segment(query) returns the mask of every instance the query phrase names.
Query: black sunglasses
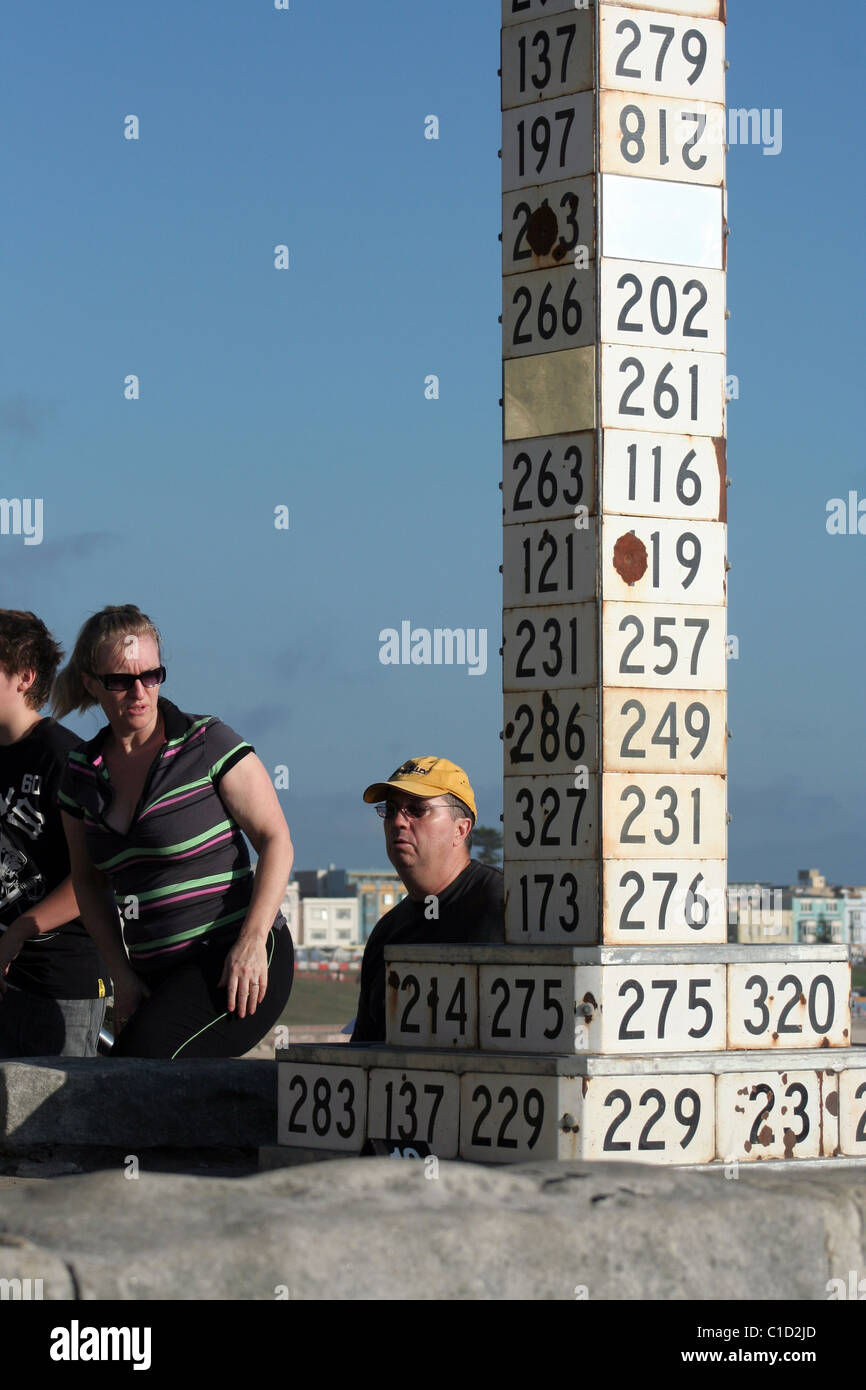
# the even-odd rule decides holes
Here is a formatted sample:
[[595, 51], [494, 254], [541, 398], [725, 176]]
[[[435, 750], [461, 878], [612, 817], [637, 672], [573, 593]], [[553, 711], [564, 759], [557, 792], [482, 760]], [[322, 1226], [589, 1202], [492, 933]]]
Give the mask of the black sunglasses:
[[104, 674], [94, 673], [94, 677], [101, 682], [105, 689], [113, 692], [130, 691], [139, 680], [146, 689], [161, 685], [168, 678], [165, 666], [160, 666], [136, 675], [129, 673], [110, 673]]

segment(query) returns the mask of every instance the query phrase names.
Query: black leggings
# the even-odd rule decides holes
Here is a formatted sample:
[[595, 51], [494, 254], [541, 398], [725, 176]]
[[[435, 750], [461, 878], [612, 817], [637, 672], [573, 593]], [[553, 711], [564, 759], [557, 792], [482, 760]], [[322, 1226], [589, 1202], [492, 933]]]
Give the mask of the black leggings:
[[142, 976], [152, 992], [140, 1005], [116, 1039], [111, 1055], [117, 1056], [177, 1059], [198, 1058], [236, 1058], [254, 1048], [277, 1023], [288, 1001], [293, 977], [293, 950], [291, 934], [285, 925], [271, 929], [266, 942], [268, 957], [268, 986], [254, 1013], [242, 1019], [227, 1010], [227, 989], [217, 987], [231, 942], [212, 942], [198, 951], [195, 958], [155, 975]]

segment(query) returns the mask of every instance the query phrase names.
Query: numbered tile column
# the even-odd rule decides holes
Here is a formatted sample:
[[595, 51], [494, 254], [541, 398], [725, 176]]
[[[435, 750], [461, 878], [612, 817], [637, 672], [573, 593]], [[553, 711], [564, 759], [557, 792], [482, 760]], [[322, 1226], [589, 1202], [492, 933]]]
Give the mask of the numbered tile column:
[[[507, 939], [516, 943], [539, 940], [592, 943], [598, 939], [598, 572], [596, 350], [597, 345], [595, 11], [549, 1], [545, 3], [503, 4], [502, 56], [503, 164], [503, 354], [504, 456], [503, 460], [504, 818]], [[597, 783], [591, 788], [577, 767], [591, 768]]]
[[724, 174], [724, 26], [705, 5], [599, 6], [599, 133], [598, 232], [601, 620], [602, 940], [632, 946], [706, 945], [726, 942], [726, 552]]

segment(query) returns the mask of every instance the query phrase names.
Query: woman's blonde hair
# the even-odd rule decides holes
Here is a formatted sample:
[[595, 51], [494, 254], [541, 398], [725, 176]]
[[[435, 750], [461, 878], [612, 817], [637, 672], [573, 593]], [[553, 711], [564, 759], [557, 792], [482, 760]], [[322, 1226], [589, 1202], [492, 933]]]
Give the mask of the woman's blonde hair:
[[56, 718], [61, 719], [73, 711], [81, 713], [97, 704], [84, 685], [81, 675], [95, 676], [100, 652], [108, 644], [120, 655], [128, 655], [130, 645], [143, 636], [152, 637], [161, 652], [161, 638], [158, 630], [146, 614], [134, 605], [108, 606], [91, 616], [81, 628], [69, 661], [56, 677], [52, 691], [52, 708]]

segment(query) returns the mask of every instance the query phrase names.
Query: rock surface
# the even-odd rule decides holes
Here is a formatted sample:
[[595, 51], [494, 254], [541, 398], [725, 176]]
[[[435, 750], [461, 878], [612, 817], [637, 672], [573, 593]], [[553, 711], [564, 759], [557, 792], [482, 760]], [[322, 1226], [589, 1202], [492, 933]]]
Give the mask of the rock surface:
[[441, 1162], [434, 1177], [432, 1164], [383, 1158], [317, 1163], [234, 1179], [109, 1171], [17, 1185], [0, 1191], [0, 1275], [44, 1279], [44, 1298], [119, 1299], [554, 1299], [769, 1299], [826, 1300], [828, 1280], [866, 1267], [863, 1231], [866, 1177], [858, 1170], [801, 1172], [740, 1170], [735, 1182], [718, 1173], [675, 1172], [633, 1165], [549, 1163], [500, 1168]]

